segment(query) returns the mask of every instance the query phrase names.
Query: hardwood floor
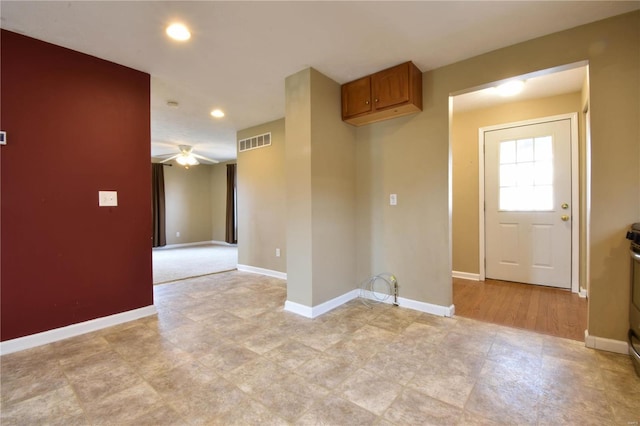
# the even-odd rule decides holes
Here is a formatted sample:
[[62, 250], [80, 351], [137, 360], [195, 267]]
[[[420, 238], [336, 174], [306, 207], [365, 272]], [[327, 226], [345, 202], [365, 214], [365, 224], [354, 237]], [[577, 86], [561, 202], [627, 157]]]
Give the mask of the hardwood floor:
[[482, 282], [453, 278], [453, 299], [455, 307], [455, 314], [459, 316], [512, 327], [529, 330], [544, 334], [584, 341], [584, 332], [587, 327], [587, 300], [567, 290], [517, 283], [493, 280], [489, 280]]

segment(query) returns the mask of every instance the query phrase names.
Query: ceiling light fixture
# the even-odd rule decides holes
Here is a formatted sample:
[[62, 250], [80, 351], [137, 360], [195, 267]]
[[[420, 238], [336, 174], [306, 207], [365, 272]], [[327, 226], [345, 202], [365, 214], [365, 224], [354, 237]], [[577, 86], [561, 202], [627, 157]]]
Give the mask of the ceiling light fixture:
[[166, 28], [166, 34], [171, 38], [178, 41], [184, 41], [188, 40], [192, 36], [190, 32], [186, 26], [180, 23], [173, 23]]
[[225, 115], [223, 111], [219, 109], [214, 109], [216, 110], [211, 111], [211, 113], [210, 113], [213, 117], [220, 118], [224, 117]]
[[507, 97], [514, 96], [522, 92], [524, 88], [525, 82], [521, 80], [513, 80], [507, 82], [500, 85], [495, 88], [497, 92], [500, 96]]
[[191, 166], [198, 165], [199, 163], [197, 159], [190, 153], [184, 153], [184, 152], [177, 157], [176, 158], [176, 162], [181, 165], [186, 167]]

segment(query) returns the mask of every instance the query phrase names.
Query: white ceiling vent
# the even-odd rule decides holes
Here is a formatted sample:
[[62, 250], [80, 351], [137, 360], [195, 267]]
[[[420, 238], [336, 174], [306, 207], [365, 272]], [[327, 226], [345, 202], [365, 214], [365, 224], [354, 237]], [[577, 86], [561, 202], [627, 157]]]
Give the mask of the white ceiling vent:
[[271, 132], [259, 135], [250, 138], [239, 140], [238, 144], [238, 148], [239, 152], [260, 148], [266, 147], [271, 145]]

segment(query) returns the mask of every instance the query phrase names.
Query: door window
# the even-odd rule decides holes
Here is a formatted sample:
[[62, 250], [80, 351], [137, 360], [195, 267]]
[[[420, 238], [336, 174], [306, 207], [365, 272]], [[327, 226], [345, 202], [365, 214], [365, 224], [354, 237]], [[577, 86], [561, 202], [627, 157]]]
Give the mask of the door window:
[[553, 143], [552, 136], [531, 138], [501, 141], [499, 151], [500, 170], [499, 175], [499, 210], [504, 211], [553, 211]]

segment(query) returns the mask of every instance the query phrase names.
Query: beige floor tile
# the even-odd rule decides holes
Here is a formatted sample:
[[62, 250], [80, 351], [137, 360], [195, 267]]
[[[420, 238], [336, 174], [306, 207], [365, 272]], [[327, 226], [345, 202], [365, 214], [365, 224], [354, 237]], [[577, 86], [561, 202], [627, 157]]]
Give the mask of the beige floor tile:
[[453, 354], [459, 353], [461, 352], [486, 355], [490, 350], [494, 340], [494, 334], [479, 333], [477, 334], [469, 333], [465, 330], [464, 332], [457, 328], [457, 329], [448, 333], [444, 337], [439, 343], [440, 350]]
[[500, 386], [493, 386], [489, 384], [482, 383], [480, 378], [472, 391], [465, 405], [465, 410], [495, 421], [510, 424], [526, 425], [527, 424], [535, 424], [537, 420], [537, 415], [539, 395], [536, 387], [529, 386], [516, 382], [505, 382]]
[[543, 355], [541, 371], [541, 385], [548, 388], [556, 386], [571, 387], [580, 386], [586, 386], [603, 389], [605, 384], [602, 378], [602, 372], [595, 363], [591, 363], [585, 364], [578, 361]]
[[218, 374], [223, 375], [251, 361], [256, 360], [259, 356], [257, 353], [246, 348], [240, 344], [233, 342], [227, 342], [221, 341], [220, 344], [211, 346], [207, 354], [198, 358], [199, 362], [206, 366]]
[[105, 330], [103, 337], [111, 344], [134, 344], [146, 338], [160, 338], [157, 332], [149, 328], [145, 325], [144, 320], [138, 320], [128, 323], [129, 326], [120, 330], [118, 328], [112, 332]]
[[537, 423], [541, 426], [572, 425], [599, 426], [610, 424], [614, 424], [611, 420], [611, 416], [595, 414], [591, 412], [586, 412], [577, 407], [566, 405], [560, 406], [553, 404], [543, 404], [539, 410]]
[[329, 389], [333, 389], [359, 368], [341, 359], [340, 359], [323, 354], [302, 365], [295, 372], [310, 381]]
[[459, 419], [457, 424], [461, 426], [503, 426], [506, 424], [503, 422], [499, 422], [488, 419], [481, 416], [476, 413], [471, 413], [467, 411], [464, 411]]
[[581, 413], [582, 417], [587, 418], [591, 416], [609, 419], [613, 417], [613, 412], [607, 401], [606, 391], [586, 386], [578, 387], [555, 386], [545, 388], [542, 392], [540, 403], [540, 407], [547, 407], [547, 412], [553, 412], [552, 407], [556, 407], [556, 412], [560, 412], [564, 409], [569, 409]]
[[144, 380], [136, 374], [134, 370], [128, 366], [115, 367], [116, 368], [93, 374], [78, 376], [74, 379], [70, 379], [70, 383], [81, 402], [88, 403], [115, 393], [133, 386], [144, 384]]
[[61, 365], [74, 364], [90, 356], [107, 351], [112, 350], [106, 339], [100, 333], [91, 333], [53, 343], [49, 345], [55, 354], [55, 357]]
[[277, 415], [272, 411], [261, 404], [248, 398], [246, 398], [237, 404], [229, 411], [218, 417], [214, 424], [223, 425], [239, 426], [250, 425], [258, 425], [285, 426], [291, 424]]
[[157, 392], [161, 395], [168, 401], [173, 397], [182, 396], [188, 396], [192, 394], [196, 394], [203, 388], [207, 387], [210, 383], [220, 379], [220, 376], [216, 374], [203, 365], [196, 361], [191, 362], [180, 365], [170, 370], [161, 372], [155, 376], [148, 378], [147, 381], [153, 388]]
[[282, 380], [291, 373], [287, 370], [266, 358], [258, 358], [245, 364], [229, 372], [225, 372], [224, 377], [245, 392], [250, 394], [254, 392], [261, 391], [269, 388], [272, 384]]
[[259, 354], [263, 354], [281, 345], [289, 340], [287, 336], [282, 334], [276, 329], [271, 330], [267, 329], [263, 329], [243, 341], [243, 345], [247, 348]]
[[435, 399], [460, 408], [463, 408], [476, 382], [475, 377], [456, 374], [435, 372], [426, 374], [419, 371], [407, 386]]
[[157, 333], [174, 329], [181, 326], [190, 324], [194, 322], [193, 320], [185, 316], [170, 309], [162, 310], [158, 314], [147, 317], [143, 319], [145, 325]]
[[5, 425], [31, 425], [69, 422], [69, 424], [84, 419], [82, 409], [72, 390], [69, 386], [65, 386], [46, 392], [44, 392], [32, 398], [13, 404], [3, 404], [0, 414], [0, 424]]
[[357, 371], [344, 381], [337, 389], [344, 398], [369, 411], [377, 415], [381, 415], [395, 399], [402, 390], [402, 386], [396, 383], [390, 382], [386, 379], [361, 369]]
[[538, 394], [542, 394], [541, 367], [533, 368], [525, 363], [519, 364], [515, 362], [506, 362], [502, 359], [498, 360], [487, 359], [484, 363], [479, 376], [483, 383], [495, 386], [500, 386], [504, 383], [514, 382], [528, 385], [537, 389]]
[[340, 425], [348, 422], [349, 425], [356, 426], [360, 425], [365, 426], [376, 424], [377, 417], [370, 412], [352, 403], [334, 395], [332, 395], [320, 401], [294, 423], [298, 425]]
[[0, 394], [3, 405], [12, 404], [32, 398], [55, 390], [67, 386], [68, 382], [62, 370], [56, 363], [52, 364], [46, 363], [46, 369], [34, 367], [31, 373], [22, 366], [19, 371], [13, 371], [8, 367], [3, 366], [1, 371], [0, 382]]
[[399, 340], [414, 342], [428, 343], [437, 346], [449, 331], [448, 329], [437, 325], [426, 324], [419, 322], [414, 322], [404, 329]]
[[122, 390], [103, 398], [97, 399], [89, 403], [84, 404], [90, 417], [99, 423], [112, 423], [122, 422], [139, 416], [149, 411], [157, 406], [161, 399], [158, 393], [146, 383], [142, 383]]
[[308, 346], [320, 351], [323, 351], [329, 348], [345, 338], [345, 334], [336, 331], [325, 325], [320, 322], [316, 322], [314, 327], [310, 327], [302, 333], [291, 334], [291, 338], [296, 340]]
[[380, 376], [391, 382], [394, 382], [405, 386], [415, 375], [424, 362], [418, 357], [407, 356], [392, 349], [385, 348], [376, 354], [364, 363], [362, 368], [369, 372]]
[[421, 369], [428, 374], [436, 373], [441, 374], [461, 375], [474, 377], [478, 376], [485, 362], [486, 358], [485, 354], [481, 352], [450, 351], [445, 348], [440, 347], [433, 352], [429, 358], [423, 365]]
[[292, 422], [301, 416], [314, 404], [314, 400], [308, 398], [302, 395], [286, 391], [273, 392], [267, 389], [257, 391], [253, 393], [253, 398], [278, 416], [290, 422]]
[[383, 304], [366, 305], [356, 299], [314, 320], [283, 311], [286, 294], [286, 282], [254, 274], [235, 272], [202, 277], [153, 287], [156, 315], [44, 346], [0, 357], [0, 420], [3, 425], [181, 425], [191, 424], [234, 425], [324, 424], [341, 425], [463, 424], [468, 425], [514, 424], [633, 424], [640, 421], [640, 380], [634, 375], [629, 356], [595, 351], [581, 343], [456, 317], [445, 318]]
[[289, 369], [295, 369], [301, 365], [319, 356], [321, 352], [314, 349], [299, 342], [291, 340], [287, 340], [281, 345], [263, 354], [263, 356], [275, 362], [282, 367]]
[[410, 389], [405, 389], [384, 413], [384, 418], [396, 425], [455, 425], [463, 412], [458, 408], [450, 405], [427, 396], [417, 391]]
[[170, 405], [173, 410], [193, 424], [216, 424], [216, 420], [224, 416], [248, 398], [247, 396], [235, 386], [222, 378], [219, 378], [204, 384], [200, 384], [192, 389], [188, 392], [176, 393], [172, 393], [170, 397], [164, 396], [164, 400]]
[[129, 424], [137, 426], [181, 426], [188, 423], [187, 419], [181, 415], [168, 405], [160, 405], [140, 416], [127, 421]]
[[558, 358], [570, 361], [576, 361], [586, 366], [598, 365], [597, 350], [586, 348], [583, 342], [551, 336], [545, 336], [544, 340], [543, 351], [543, 356]]

